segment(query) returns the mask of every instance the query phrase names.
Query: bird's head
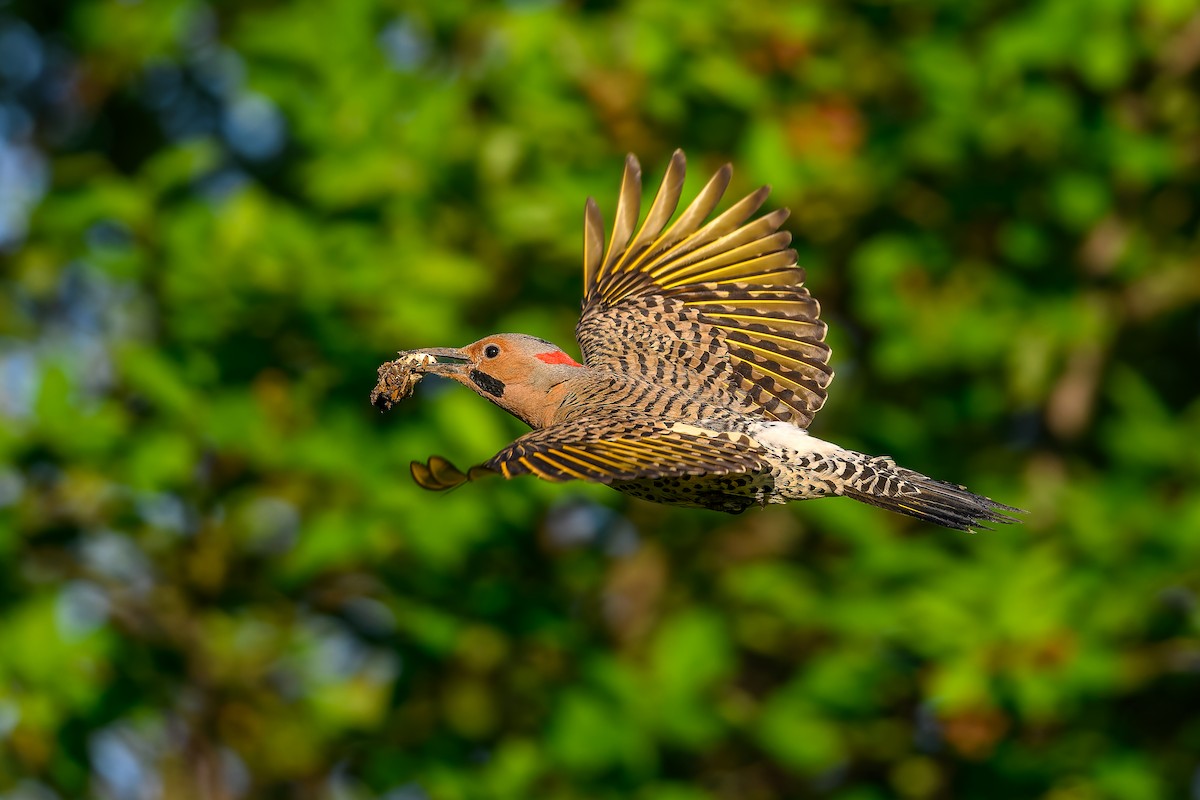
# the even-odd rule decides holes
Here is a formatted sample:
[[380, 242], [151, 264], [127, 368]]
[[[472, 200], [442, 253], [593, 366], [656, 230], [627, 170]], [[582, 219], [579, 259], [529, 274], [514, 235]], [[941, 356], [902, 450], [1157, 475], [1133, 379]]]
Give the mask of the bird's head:
[[436, 360], [422, 368], [426, 374], [438, 375], [456, 380], [536, 428], [546, 426], [562, 398], [557, 398], [555, 390], [573, 377], [578, 377], [584, 367], [555, 345], [547, 341], [525, 334], [493, 334], [461, 348], [433, 348], [410, 352], [431, 356]]

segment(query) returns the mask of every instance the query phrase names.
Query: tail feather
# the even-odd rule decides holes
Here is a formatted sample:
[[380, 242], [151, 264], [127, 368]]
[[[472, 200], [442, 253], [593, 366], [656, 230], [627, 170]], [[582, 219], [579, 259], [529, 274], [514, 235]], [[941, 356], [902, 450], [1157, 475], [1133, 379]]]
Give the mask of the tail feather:
[[884, 457], [864, 457], [866, 461], [859, 473], [846, 482], [843, 495], [864, 503], [950, 528], [967, 531], [992, 529], [988, 524], [1011, 524], [1021, 521], [1007, 514], [1026, 513], [1021, 509], [1001, 503], [972, 492], [963, 486], [931, 478], [920, 473], [897, 466], [892, 460]]

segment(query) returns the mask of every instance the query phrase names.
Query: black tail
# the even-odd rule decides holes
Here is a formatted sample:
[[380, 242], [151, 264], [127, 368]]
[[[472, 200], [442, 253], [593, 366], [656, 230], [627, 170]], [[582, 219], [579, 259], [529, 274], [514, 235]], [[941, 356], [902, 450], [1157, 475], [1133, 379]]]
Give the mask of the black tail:
[[863, 456], [865, 462], [845, 486], [844, 495], [864, 503], [957, 530], [991, 529], [986, 523], [1009, 524], [1021, 521], [1005, 514], [1026, 513], [1021, 509], [1006, 505], [970, 491], [963, 486], [934, 479], [917, 472], [897, 466], [890, 458]]

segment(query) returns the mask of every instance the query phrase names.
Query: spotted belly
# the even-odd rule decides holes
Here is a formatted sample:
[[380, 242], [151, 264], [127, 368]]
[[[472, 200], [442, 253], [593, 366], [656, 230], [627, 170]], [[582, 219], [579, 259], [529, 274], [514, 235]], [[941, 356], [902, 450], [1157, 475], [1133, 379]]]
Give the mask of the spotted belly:
[[715, 475], [668, 477], [627, 481], [614, 481], [611, 487], [625, 494], [648, 501], [680, 506], [715, 510], [737, 514], [754, 505], [765, 505], [773, 500], [774, 477], [770, 472]]

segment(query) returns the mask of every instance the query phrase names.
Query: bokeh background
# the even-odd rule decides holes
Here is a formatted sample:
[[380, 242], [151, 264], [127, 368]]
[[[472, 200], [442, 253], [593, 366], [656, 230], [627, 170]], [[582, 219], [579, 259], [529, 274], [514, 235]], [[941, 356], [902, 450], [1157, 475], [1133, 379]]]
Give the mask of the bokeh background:
[[[1200, 14], [1191, 0], [843, 2], [511, 2], [3, 0], [0, 28], [0, 798], [229, 798], [633, 798], [640, 800], [955, 798], [1200, 798]], [[728, 516], [641, 504], [599, 487], [490, 480], [441, 497], [414, 486], [407, 462], [434, 453], [475, 464], [522, 432], [519, 423], [460, 387], [426, 381], [414, 399], [382, 417], [367, 401], [377, 366], [398, 349], [466, 343], [492, 331], [525, 331], [574, 347], [584, 198], [591, 194], [611, 216], [625, 152], [641, 156], [650, 189], [676, 146], [690, 154], [689, 194], [725, 160], [735, 163], [735, 194], [771, 182], [830, 325], [837, 379], [813, 432], [1029, 509], [1025, 525], [971, 536], [835, 499]]]

